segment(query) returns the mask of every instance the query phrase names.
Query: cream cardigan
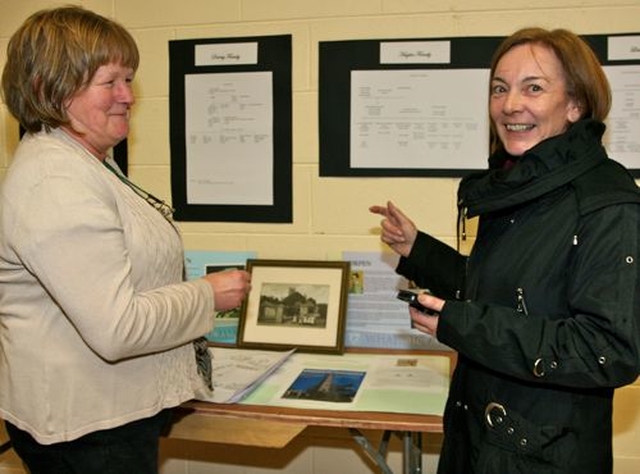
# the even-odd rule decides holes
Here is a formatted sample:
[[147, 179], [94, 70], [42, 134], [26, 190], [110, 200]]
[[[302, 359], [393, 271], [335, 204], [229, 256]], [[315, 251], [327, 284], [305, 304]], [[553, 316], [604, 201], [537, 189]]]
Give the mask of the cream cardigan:
[[30, 434], [42, 444], [72, 440], [95, 430], [111, 428], [155, 414], [163, 408], [176, 406], [206, 390], [197, 372], [192, 340], [209, 332], [214, 324], [214, 297], [208, 283], [202, 280], [183, 282], [183, 245], [176, 229], [108, 169], [61, 130], [25, 136], [18, 147], [0, 191], [0, 416]]

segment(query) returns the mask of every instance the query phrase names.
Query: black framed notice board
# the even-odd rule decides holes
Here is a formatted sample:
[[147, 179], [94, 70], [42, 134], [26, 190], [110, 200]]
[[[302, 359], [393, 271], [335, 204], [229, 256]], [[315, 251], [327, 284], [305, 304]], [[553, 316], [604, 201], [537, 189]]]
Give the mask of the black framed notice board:
[[175, 209], [174, 218], [179, 221], [292, 222], [291, 35], [180, 40], [169, 41], [170, 77], [170, 134], [172, 202]]
[[[330, 41], [319, 44], [319, 106], [320, 176], [457, 177], [486, 167], [489, 145], [489, 119], [487, 109], [490, 64], [493, 53], [504, 37], [499, 36]], [[612, 86], [613, 106], [607, 122], [605, 141], [610, 156], [624, 164], [636, 177], [640, 176], [640, 90], [640, 33], [608, 35], [582, 35], [599, 57]]]

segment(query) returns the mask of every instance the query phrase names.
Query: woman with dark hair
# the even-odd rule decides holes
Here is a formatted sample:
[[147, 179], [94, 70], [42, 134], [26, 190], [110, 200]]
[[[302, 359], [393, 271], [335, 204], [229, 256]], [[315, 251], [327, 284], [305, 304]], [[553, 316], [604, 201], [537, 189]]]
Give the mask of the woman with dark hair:
[[1, 83], [6, 105], [27, 132], [16, 150], [0, 191], [0, 412], [14, 448], [32, 474], [92, 474], [115, 473], [157, 474], [159, 436], [169, 417], [169, 409], [211, 390], [210, 357], [203, 336], [212, 330], [216, 312], [237, 307], [250, 289], [249, 273], [238, 270], [214, 273], [193, 281], [183, 282], [184, 262], [181, 238], [170, 217], [171, 208], [125, 178], [110, 156], [110, 150], [127, 136], [133, 97], [132, 83], [140, 59], [133, 37], [119, 24], [77, 6], [39, 11], [28, 18], [10, 39]]
[[489, 170], [469, 175], [461, 181], [458, 192], [460, 220], [479, 215], [477, 239], [468, 258], [421, 230], [390, 201], [386, 206], [371, 206], [370, 211], [383, 216], [381, 239], [402, 257], [396, 271], [432, 293], [419, 295], [419, 302], [437, 314], [431, 316], [409, 308], [413, 325], [459, 352], [444, 416], [445, 435], [438, 472], [442, 474], [512, 474], [521, 473], [606, 474], [612, 472], [612, 404], [614, 389], [635, 381], [640, 369], [640, 287], [638, 259], [640, 236], [640, 193], [631, 175], [619, 164], [608, 157], [602, 144], [603, 122], [611, 105], [610, 87], [594, 53], [582, 39], [569, 31], [526, 28], [508, 37], [496, 51], [491, 67], [489, 103], [492, 141]]

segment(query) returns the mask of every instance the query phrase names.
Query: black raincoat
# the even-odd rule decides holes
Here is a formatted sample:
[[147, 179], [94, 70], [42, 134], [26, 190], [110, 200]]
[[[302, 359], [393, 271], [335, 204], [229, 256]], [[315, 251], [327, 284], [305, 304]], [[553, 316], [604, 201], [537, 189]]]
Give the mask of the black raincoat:
[[437, 339], [459, 352], [445, 413], [445, 435], [438, 472], [442, 474], [606, 474], [612, 472], [612, 404], [614, 388], [633, 382], [640, 372], [640, 282], [639, 278], [640, 192], [632, 177], [621, 165], [608, 158], [601, 142], [604, 124], [586, 119], [572, 126], [566, 133], [539, 143], [507, 169], [504, 164], [509, 157], [503, 152], [490, 157], [490, 170], [465, 177], [459, 187], [460, 213], [468, 217], [479, 216], [478, 234], [469, 258], [426, 234], [420, 232], [409, 258], [402, 258], [396, 271], [448, 301], [440, 315]]

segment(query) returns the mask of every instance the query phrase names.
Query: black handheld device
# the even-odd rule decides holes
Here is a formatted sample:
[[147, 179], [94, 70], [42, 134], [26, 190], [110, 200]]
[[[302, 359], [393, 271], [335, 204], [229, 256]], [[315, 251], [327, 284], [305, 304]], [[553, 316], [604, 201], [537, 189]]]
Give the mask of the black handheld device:
[[396, 297], [400, 300], [407, 302], [411, 306], [423, 313], [429, 315], [433, 315], [436, 313], [422, 305], [418, 300], [418, 295], [422, 293], [430, 293], [426, 290], [422, 290], [400, 289], [398, 292]]

